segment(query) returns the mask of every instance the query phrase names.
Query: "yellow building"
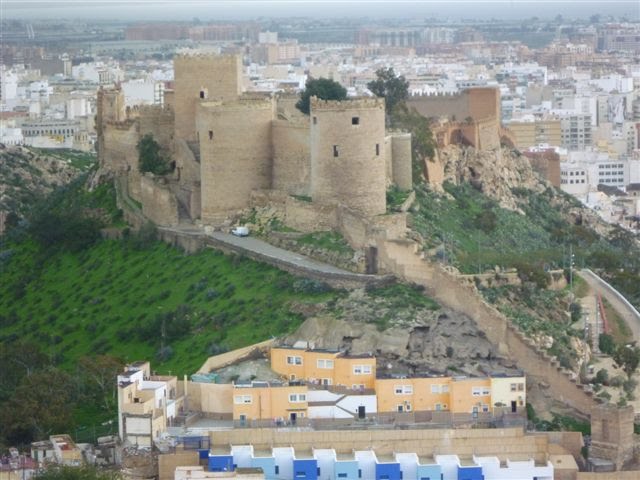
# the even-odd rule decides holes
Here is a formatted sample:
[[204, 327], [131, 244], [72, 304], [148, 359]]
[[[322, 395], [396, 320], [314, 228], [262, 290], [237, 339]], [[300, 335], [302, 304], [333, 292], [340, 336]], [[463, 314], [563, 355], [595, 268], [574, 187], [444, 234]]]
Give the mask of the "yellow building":
[[450, 377], [433, 377], [431, 378], [407, 378], [397, 379], [393, 378], [377, 379], [375, 384], [378, 412], [384, 412], [437, 411], [450, 409]]
[[350, 356], [337, 351], [311, 349], [288, 347], [273, 347], [270, 352], [271, 369], [291, 381], [301, 380], [314, 384], [329, 385], [338, 385], [353, 389], [374, 388], [376, 376], [376, 362], [375, 357], [368, 355], [360, 355]]
[[492, 412], [491, 387], [491, 380], [489, 377], [475, 378], [463, 378], [453, 377], [450, 385], [451, 399], [451, 411], [455, 413], [469, 413]]
[[526, 150], [530, 147], [537, 146], [541, 144], [546, 144], [552, 146], [558, 146], [562, 145], [560, 119], [545, 119], [547, 120], [523, 121], [513, 121], [509, 123], [508, 128], [513, 134], [515, 139], [516, 147], [521, 150]]
[[262, 382], [253, 382], [249, 384], [235, 384], [233, 391], [233, 420], [242, 423], [259, 420], [282, 421], [288, 421], [294, 423], [300, 419], [306, 418], [308, 406], [307, 397], [308, 387], [304, 385], [290, 385], [278, 383]]
[[505, 408], [507, 412], [515, 413], [526, 407], [526, 381], [525, 377], [491, 377], [491, 392], [492, 406], [495, 410], [501, 408]]
[[458, 377], [394, 378], [377, 379], [375, 385], [378, 412], [384, 413], [395, 412], [426, 411], [436, 411], [445, 410], [454, 413], [494, 412], [505, 409], [514, 413], [519, 412], [526, 404], [526, 381], [524, 376], [512, 377], [504, 376], [500, 377], [484, 377], [478, 378]]

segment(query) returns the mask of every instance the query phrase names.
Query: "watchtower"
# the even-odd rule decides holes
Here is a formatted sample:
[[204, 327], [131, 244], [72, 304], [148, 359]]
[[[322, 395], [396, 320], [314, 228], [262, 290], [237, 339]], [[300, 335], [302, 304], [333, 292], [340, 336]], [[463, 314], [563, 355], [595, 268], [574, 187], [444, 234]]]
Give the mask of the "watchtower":
[[320, 100], [314, 97], [311, 100], [311, 195], [314, 202], [327, 203], [340, 203], [366, 215], [374, 215], [386, 213], [386, 171], [384, 150], [385, 132], [385, 104], [383, 98], [363, 98], [341, 101]]

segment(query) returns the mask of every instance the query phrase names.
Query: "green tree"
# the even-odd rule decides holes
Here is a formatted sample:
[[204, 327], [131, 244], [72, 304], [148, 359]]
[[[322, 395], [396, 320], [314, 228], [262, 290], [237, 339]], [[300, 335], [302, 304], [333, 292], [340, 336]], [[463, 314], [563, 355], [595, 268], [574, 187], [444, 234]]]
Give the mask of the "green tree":
[[38, 480], [120, 480], [124, 477], [118, 472], [102, 470], [92, 466], [84, 466], [76, 467], [51, 464], [46, 469], [39, 471], [35, 477]]
[[376, 79], [368, 83], [367, 86], [374, 95], [385, 98], [385, 106], [388, 119], [390, 119], [398, 106], [403, 105], [408, 97], [408, 91], [409, 83], [403, 75], [397, 76], [392, 67], [388, 68], [381, 68], [376, 71]]
[[117, 389], [115, 379], [118, 373], [122, 371], [124, 363], [121, 359], [108, 355], [99, 355], [94, 357], [82, 357], [79, 362], [78, 377], [82, 382], [87, 400], [91, 400], [94, 404], [102, 404], [105, 411], [114, 413], [117, 401]]
[[616, 350], [613, 356], [613, 358], [617, 365], [621, 366], [625, 372], [630, 377], [637, 369], [640, 363], [640, 348], [633, 346], [621, 345]]
[[139, 154], [139, 168], [140, 172], [150, 172], [157, 175], [164, 175], [170, 173], [171, 169], [167, 160], [161, 152], [161, 146], [155, 140], [151, 134], [145, 134], [138, 143], [137, 147]]
[[314, 96], [320, 99], [327, 100], [345, 100], [347, 97], [347, 93], [346, 89], [336, 82], [330, 79], [324, 78], [315, 79], [309, 78], [306, 83], [305, 88], [300, 95], [300, 99], [296, 104], [296, 108], [306, 115], [310, 115], [310, 99]]
[[71, 377], [64, 372], [56, 368], [51, 367], [25, 377], [7, 401], [0, 405], [0, 430], [4, 444], [19, 445], [27, 445], [33, 441], [46, 438], [52, 434], [67, 431], [73, 424], [72, 414], [74, 406], [75, 390]]

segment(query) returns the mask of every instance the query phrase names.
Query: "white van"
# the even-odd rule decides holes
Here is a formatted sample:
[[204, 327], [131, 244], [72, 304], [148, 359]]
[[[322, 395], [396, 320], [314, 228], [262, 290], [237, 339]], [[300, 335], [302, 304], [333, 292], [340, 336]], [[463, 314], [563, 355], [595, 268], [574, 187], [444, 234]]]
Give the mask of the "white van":
[[231, 230], [231, 233], [236, 236], [241, 237], [245, 237], [249, 235], [249, 231], [248, 227], [244, 226], [237, 226]]

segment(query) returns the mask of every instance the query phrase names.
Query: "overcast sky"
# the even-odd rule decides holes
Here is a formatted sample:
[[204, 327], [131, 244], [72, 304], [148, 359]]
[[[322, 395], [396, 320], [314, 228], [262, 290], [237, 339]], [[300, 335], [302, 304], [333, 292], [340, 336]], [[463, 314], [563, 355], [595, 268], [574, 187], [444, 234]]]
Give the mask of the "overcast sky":
[[504, 19], [527, 18], [534, 16], [542, 18], [552, 18], [559, 14], [567, 18], [577, 17], [584, 18], [595, 14], [619, 16], [625, 16], [634, 21], [640, 21], [640, 0], [450, 0], [446, 2], [435, 0], [271, 0], [181, 0], [168, 1], [148, 0], [69, 0], [65, 1], [19, 0], [0, 0], [0, 7], [3, 18], [91, 18], [133, 20], [190, 20], [197, 17], [203, 20], [217, 19], [221, 20], [301, 16], [328, 17], [416, 18], [435, 17], [439, 19], [453, 18]]

